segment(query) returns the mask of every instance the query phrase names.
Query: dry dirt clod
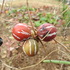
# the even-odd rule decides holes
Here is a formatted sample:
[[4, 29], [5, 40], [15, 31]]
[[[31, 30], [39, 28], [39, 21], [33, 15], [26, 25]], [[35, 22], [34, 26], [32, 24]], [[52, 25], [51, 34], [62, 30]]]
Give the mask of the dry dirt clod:
[[42, 68], [41, 70], [47, 70], [43, 68]]

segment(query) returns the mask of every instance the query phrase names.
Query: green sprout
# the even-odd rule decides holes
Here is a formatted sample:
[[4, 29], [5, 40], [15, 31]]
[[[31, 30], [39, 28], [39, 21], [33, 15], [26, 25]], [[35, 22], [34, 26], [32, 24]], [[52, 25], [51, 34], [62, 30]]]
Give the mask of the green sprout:
[[50, 63], [61, 64], [69, 64], [70, 66], [70, 61], [66, 61], [56, 60], [45, 60], [42, 62], [46, 63]]

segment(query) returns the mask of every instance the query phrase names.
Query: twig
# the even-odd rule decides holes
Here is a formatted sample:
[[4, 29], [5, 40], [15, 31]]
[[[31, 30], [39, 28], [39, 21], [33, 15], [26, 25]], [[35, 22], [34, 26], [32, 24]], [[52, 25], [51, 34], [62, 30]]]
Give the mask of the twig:
[[34, 67], [38, 65], [49, 56], [53, 53], [57, 51], [58, 50], [54, 50], [51, 52], [46, 56], [37, 63], [33, 65], [24, 67], [17, 70], [29, 69], [28, 68]]
[[69, 21], [65, 28], [66, 29], [70, 23], [70, 21]]
[[[54, 60], [45, 60], [42, 62], [53, 63], [64, 64], [69, 64], [70, 66], [70, 61], [66, 61]], [[63, 51], [62, 50], [58, 50], [61, 52], [69, 56], [70, 59], [70, 56]]]
[[45, 46], [44, 45], [40, 38], [38, 38], [40, 42], [43, 47], [44, 51], [46, 52]]
[[48, 36], [52, 29], [52, 27], [48, 32], [41, 40], [43, 40]]
[[11, 9], [13, 0], [11, 0], [10, 2], [9, 11]]
[[67, 50], [70, 54], [70, 50], [68, 50], [66, 46], [58, 41], [54, 39], [55, 43], [56, 42], [64, 48], [66, 49], [66, 52]]
[[4, 70], [5, 68], [5, 66], [2, 62], [2, 65], [1, 70]]
[[[51, 52], [46, 56], [42, 59], [36, 64], [29, 66], [18, 69], [19, 70], [27, 69], [33, 67], [34, 67], [38, 65], [43, 61], [49, 56], [53, 53], [57, 51], [59, 49], [55, 49], [57, 50], [54, 50]], [[58, 51], [65, 53], [64, 51], [60, 50]]]
[[26, 1], [28, 12], [30, 23], [34, 32], [34, 34], [36, 34], [33, 23], [32, 22], [32, 21], [29, 9], [29, 5], [28, 0], [26, 0]]
[[[35, 29], [33, 24], [32, 21], [29, 9], [29, 5], [28, 0], [26, 0], [28, 12], [29, 17], [30, 21], [30, 23], [34, 32], [34, 35], [36, 35]], [[39, 37], [40, 42], [44, 48], [45, 53], [46, 52], [45, 47]]]
[[69, 7], [63, 11], [59, 16], [62, 16], [69, 8]]
[[2, 60], [0, 58], [0, 60], [3, 64], [4, 65], [9, 68], [11, 68], [17, 70], [18, 68], [13, 67], [7, 64]]
[[[1, 62], [6, 66], [12, 69], [19, 70], [27, 69], [33, 67], [37, 66], [38, 65], [43, 61], [49, 56], [53, 53], [57, 51], [59, 49], [55, 49], [57, 50], [54, 50], [47, 55], [37, 63], [33, 65], [24, 67], [23, 68], [19, 68], [19, 69], [15, 67], [13, 67], [7, 64], [3, 61], [0, 59]], [[59, 51], [67, 55], [64, 51], [60, 50]]]
[[1, 9], [1, 13], [2, 13], [4, 6], [5, 0], [3, 0]]

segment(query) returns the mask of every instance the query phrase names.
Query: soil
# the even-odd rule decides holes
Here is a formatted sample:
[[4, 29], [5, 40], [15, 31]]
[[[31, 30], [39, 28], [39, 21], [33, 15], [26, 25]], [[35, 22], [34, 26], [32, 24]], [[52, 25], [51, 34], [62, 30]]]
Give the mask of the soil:
[[[42, 43], [38, 43], [39, 47], [39, 51], [38, 51], [37, 55], [33, 56], [34, 57], [29, 57], [24, 54], [21, 48], [13, 50], [12, 53], [7, 50], [11, 47], [18, 47], [18, 44], [19, 42], [15, 40], [12, 36], [11, 32], [13, 27], [15, 24], [16, 23], [13, 23], [7, 22], [0, 18], [0, 37], [4, 38], [3, 39], [3, 44], [0, 48], [1, 48], [0, 58], [2, 61], [0, 63], [0, 70], [16, 70], [18, 69], [16, 69], [9, 68], [12, 66], [14, 68], [14, 67], [19, 68], [18, 70], [20, 70], [20, 68], [22, 68], [36, 64], [45, 57], [47, 56], [46, 60], [47, 59], [50, 60], [61, 60], [70, 61], [70, 52], [69, 52], [63, 47], [57, 43], [53, 40], [49, 42], [43, 42], [43, 43], [45, 47], [45, 51], [44, 48], [41, 44]], [[37, 65], [29, 68], [23, 70], [70, 70], [70, 65], [60, 64], [48, 63], [44, 63], [42, 62]], [[70, 28], [65, 29], [61, 27], [59, 27], [61, 28], [57, 27], [57, 35], [55, 39], [61, 43], [63, 43], [66, 47], [69, 51], [70, 49]], [[48, 56], [47, 55], [51, 52], [55, 50], [58, 50], [54, 52], [50, 55]], [[43, 4], [39, 3], [41, 4], [39, 5], [45, 5]], [[50, 0], [48, 1], [52, 2]], [[19, 3], [18, 1], [17, 5]], [[20, 45], [22, 44], [21, 42]], [[21, 0], [20, 2], [22, 2]]]
[[[54, 6], [58, 7], [62, 5], [63, 4], [58, 1], [54, 0], [29, 0], [29, 6], [39, 7], [42, 6], [46, 5], [53, 6], [54, 8]], [[26, 5], [26, 0], [19, 0], [21, 1], [18, 0], [14, 0], [12, 3], [13, 6], [19, 6]], [[11, 4], [10, 2], [12, 1], [8, 2]], [[52, 2], [53, 2], [53, 3], [52, 4]], [[58, 4], [59, 4], [59, 5], [58, 6]]]
[[[37, 54], [38, 55], [32, 56], [34, 57], [29, 57], [24, 54], [23, 51], [19, 51], [19, 52], [16, 50], [13, 51], [13, 54], [10, 58], [8, 55], [7, 50], [9, 46], [10, 46], [12, 42], [16, 42], [10, 47], [14, 47], [18, 46], [18, 44], [17, 46], [18, 42], [12, 38], [11, 31], [11, 30], [14, 25], [14, 23], [12, 27], [12, 23], [8, 23], [10, 24], [3, 22], [1, 22], [0, 27], [0, 36], [3, 38], [4, 42], [1, 48], [2, 49], [1, 54], [2, 61], [3, 59], [8, 65], [18, 68], [22, 68], [28, 66], [33, 65], [37, 63], [41, 60], [51, 52], [57, 49], [59, 50], [53, 53], [45, 59], [54, 60], [65, 60], [70, 61], [70, 53], [65, 50], [64, 47], [63, 47], [57, 43], [52, 40], [51, 42], [43, 42], [45, 46], [45, 51], [44, 48], [41, 44], [40, 42], [39, 45], [39, 50]], [[69, 65], [61, 64], [48, 63], [44, 63], [42, 62], [36, 66], [25, 69], [23, 70], [70, 70], [70, 66]], [[68, 49], [70, 49], [70, 28], [66, 29], [63, 31], [63, 29], [61, 28], [59, 29], [58, 30], [57, 35], [55, 39], [60, 42], [64, 44], [66, 46], [67, 46]], [[10, 70], [8, 67], [4, 66], [6, 70]], [[0, 63], [1, 67], [0, 65], [0, 68], [2, 68], [2, 63]], [[66, 32], [66, 37], [64, 34], [65, 30]], [[60, 50], [64, 52], [62, 52], [58, 51]], [[7, 40], [11, 39], [10, 40], [10, 41]], [[8, 42], [8, 46], [7, 44]], [[13, 68], [12, 70], [14, 70]]]

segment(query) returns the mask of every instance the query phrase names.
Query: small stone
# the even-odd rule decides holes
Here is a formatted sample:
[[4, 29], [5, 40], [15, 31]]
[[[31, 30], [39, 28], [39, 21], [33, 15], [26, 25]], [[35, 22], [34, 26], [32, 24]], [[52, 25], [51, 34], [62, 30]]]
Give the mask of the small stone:
[[3, 53], [6, 54], [8, 52], [4, 50]]
[[45, 70], [43, 67], [41, 70]]
[[4, 54], [0, 57], [5, 58], [6, 58], [6, 54]]

